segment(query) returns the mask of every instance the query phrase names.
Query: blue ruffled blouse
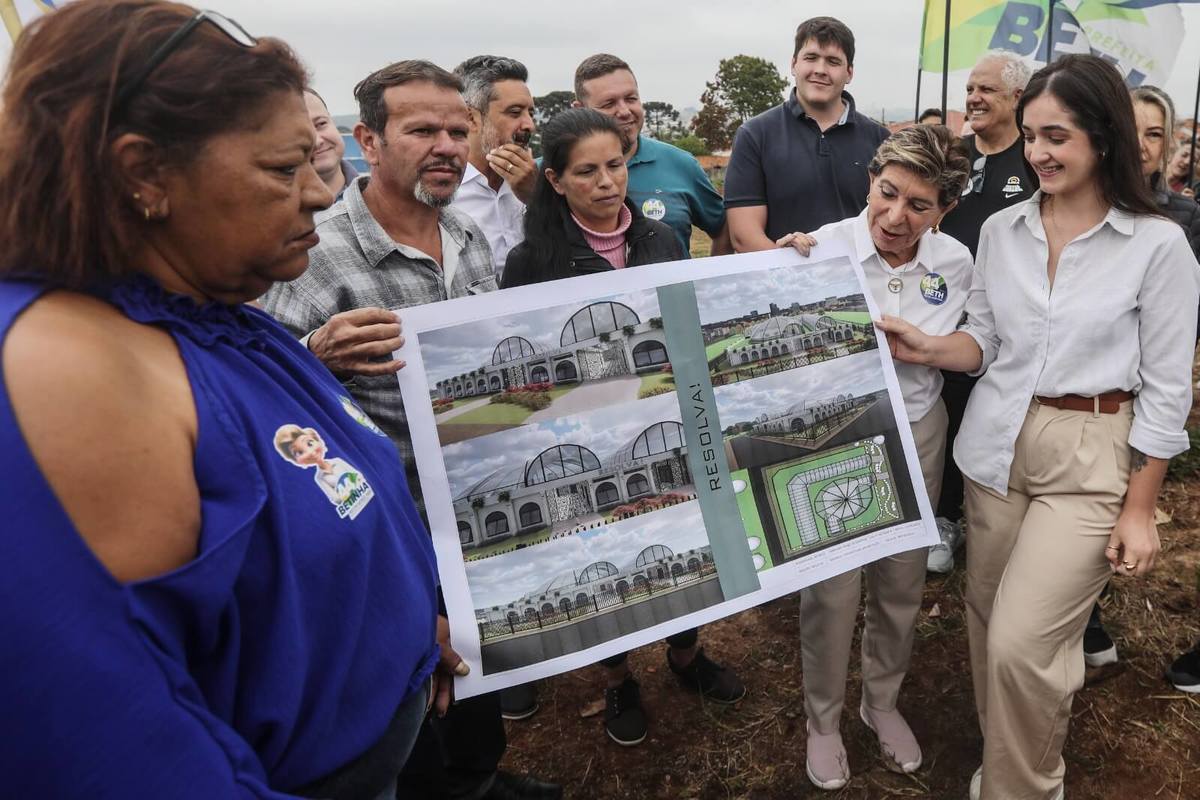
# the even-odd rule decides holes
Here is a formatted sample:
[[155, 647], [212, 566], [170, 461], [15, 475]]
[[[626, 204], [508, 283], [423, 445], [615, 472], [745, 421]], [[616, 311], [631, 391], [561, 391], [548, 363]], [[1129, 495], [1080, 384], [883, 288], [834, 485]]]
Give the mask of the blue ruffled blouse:
[[[147, 278], [135, 278], [106, 293], [108, 301], [136, 322], [162, 327], [174, 337], [188, 372], [199, 423], [193, 468], [201, 499], [202, 523], [196, 560], [168, 574], [130, 584], [118, 584], [82, 541], [40, 472], [17, 426], [7, 392], [0, 382], [0, 449], [5, 454], [6, 474], [0, 493], [5, 578], [0, 583], [0, 727], [0, 784], [12, 797], [173, 798], [275, 797], [328, 774], [366, 751], [383, 734], [399, 705], [428, 680], [436, 662], [436, 569], [430, 539], [415, 510], [395, 448], [321, 364], [270, 317], [248, 306], [203, 305], [166, 292]], [[46, 290], [35, 283], [0, 281], [0, 347], [15, 318]], [[155, 475], [145, 475], [142, 491], [155, 492]]]

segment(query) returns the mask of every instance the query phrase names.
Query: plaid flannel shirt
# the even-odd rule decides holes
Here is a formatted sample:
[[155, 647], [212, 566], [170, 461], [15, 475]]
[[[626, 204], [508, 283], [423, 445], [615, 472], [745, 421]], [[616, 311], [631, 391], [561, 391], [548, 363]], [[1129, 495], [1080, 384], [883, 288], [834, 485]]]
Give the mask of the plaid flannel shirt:
[[[302, 276], [291, 282], [275, 284], [261, 300], [262, 307], [299, 339], [323, 325], [333, 314], [365, 307], [400, 309], [498, 289], [490, 249], [484, 234], [468, 216], [449, 207], [440, 210], [439, 224], [461, 248], [449, 293], [447, 292], [441, 266], [425, 253], [393, 241], [371, 214], [361, 194], [370, 176], [361, 176], [348, 186], [341, 200], [318, 216], [317, 230], [321, 242], [310, 251], [310, 266]], [[412, 494], [421, 508], [420, 489], [406, 416], [395, 375], [372, 377], [359, 375], [344, 383], [359, 405], [391, 439], [401, 456]]]

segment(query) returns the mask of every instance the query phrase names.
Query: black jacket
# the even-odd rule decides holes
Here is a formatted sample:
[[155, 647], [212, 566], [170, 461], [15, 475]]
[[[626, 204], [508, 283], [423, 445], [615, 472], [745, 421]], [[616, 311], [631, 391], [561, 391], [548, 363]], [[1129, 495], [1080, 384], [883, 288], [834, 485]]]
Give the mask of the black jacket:
[[[632, 221], [626, 233], [626, 240], [628, 248], [627, 267], [680, 260], [686, 257], [672, 229], [664, 223], [646, 218], [627, 197], [624, 204], [632, 213]], [[612, 271], [613, 267], [590, 247], [564, 203], [562, 213], [563, 223], [569, 247], [569, 260], [565, 268], [554, 272], [563, 278]], [[526, 242], [521, 242], [508, 253], [500, 284], [501, 288], [538, 283], [538, 276], [552, 272], [533, 262], [533, 253]]]
[[1180, 194], [1166, 191], [1154, 191], [1155, 200], [1164, 213], [1183, 227], [1187, 241], [1200, 261], [1200, 205], [1193, 199]]

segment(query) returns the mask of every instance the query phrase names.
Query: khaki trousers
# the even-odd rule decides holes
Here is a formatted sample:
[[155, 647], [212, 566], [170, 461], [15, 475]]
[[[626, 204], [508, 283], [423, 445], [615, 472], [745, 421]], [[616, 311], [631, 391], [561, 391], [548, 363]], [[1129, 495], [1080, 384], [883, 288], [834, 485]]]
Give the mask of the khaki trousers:
[[[894, 710], [912, 652], [914, 629], [921, 602], [928, 548], [920, 548], [881, 559], [801, 590], [800, 595], [801, 646], [806, 715], [813, 729], [822, 734], [837, 733], [843, 706], [851, 647], [861, 592], [861, 574], [866, 573], [866, 608], [861, 654], [864, 703], [869, 707], [885, 711]], [[940, 488], [947, 422], [946, 408], [940, 399], [927, 415], [911, 425], [930, 505], [936, 507]]]
[[1091, 608], [1111, 574], [1104, 549], [1123, 506], [1129, 476], [1130, 454], [1127, 439], [1132, 420], [1132, 401], [1124, 403], [1116, 414], [1060, 410], [1032, 401], [1016, 443], [1006, 497], [967, 479], [966, 510], [968, 529], [966, 600], [970, 651], [976, 703], [984, 739], [982, 800], [1039, 800], [1053, 796], [1063, 781], [1065, 765], [1061, 756], [1074, 695], [1084, 683], [1083, 635]]

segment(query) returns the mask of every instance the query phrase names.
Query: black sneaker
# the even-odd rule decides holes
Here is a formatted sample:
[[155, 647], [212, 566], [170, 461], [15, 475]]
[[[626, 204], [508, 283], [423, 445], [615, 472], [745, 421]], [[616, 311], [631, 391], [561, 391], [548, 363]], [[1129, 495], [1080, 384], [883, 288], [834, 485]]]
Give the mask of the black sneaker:
[[521, 720], [530, 717], [538, 711], [537, 686], [536, 681], [500, 690], [500, 702], [502, 717], [509, 720]]
[[1196, 647], [1177, 658], [1166, 671], [1166, 677], [1177, 690], [1189, 693], [1200, 694], [1200, 644]]
[[745, 696], [747, 690], [733, 671], [709, 660], [702, 647], [687, 666], [682, 668], [676, 666], [672, 660], [668, 648], [667, 655], [668, 665], [682, 685], [700, 694], [707, 699], [723, 704], [734, 704]]
[[647, 725], [645, 715], [641, 705], [639, 684], [631, 677], [626, 677], [620, 685], [605, 689], [605, 729], [610, 738], [618, 744], [624, 746], [633, 746], [643, 741], [647, 734]]
[[518, 775], [498, 770], [491, 788], [481, 800], [561, 800], [563, 793], [562, 787], [556, 784], [545, 782], [528, 775]]
[[1089, 626], [1085, 629], [1083, 645], [1085, 662], [1087, 667], [1094, 668], [1116, 663], [1118, 659], [1117, 649], [1113, 641], [1104, 628], [1098, 624]]

